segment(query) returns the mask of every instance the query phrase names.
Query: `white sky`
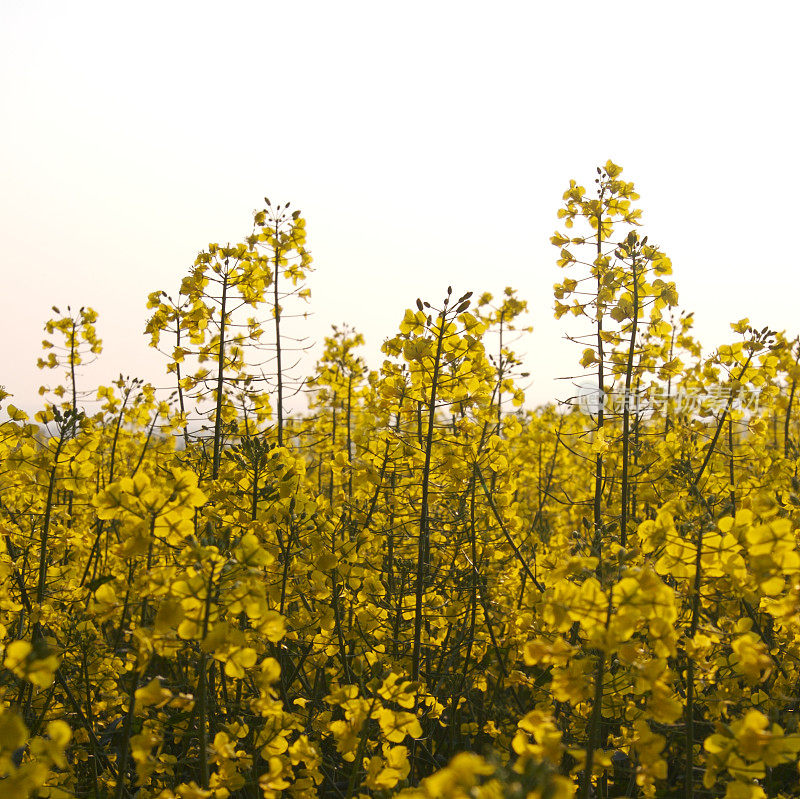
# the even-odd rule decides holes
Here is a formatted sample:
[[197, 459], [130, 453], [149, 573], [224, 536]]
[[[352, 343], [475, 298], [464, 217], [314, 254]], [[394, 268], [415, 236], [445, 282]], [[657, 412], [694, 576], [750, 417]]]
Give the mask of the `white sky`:
[[612, 157], [638, 186], [647, 234], [671, 256], [683, 307], [696, 312], [698, 332], [708, 349], [731, 337], [727, 323], [748, 315], [753, 323], [798, 332], [798, 260], [792, 239], [797, 226], [799, 5], [795, 2], [499, 2], [489, 3], [207, 2], [70, 3], [5, 0], [0, 7], [0, 178], [2, 382], [22, 407], [32, 407], [43, 375], [34, 366], [51, 304], [95, 307], [106, 352], [83, 379], [93, 386], [122, 372], [165, 384], [162, 357], [147, 347], [143, 334], [146, 294], [159, 288], [174, 292], [197, 252], [213, 241], [239, 240], [250, 231], [252, 211], [267, 197], [303, 209], [317, 271], [311, 277], [313, 319], [307, 331], [319, 341], [332, 323], [348, 322], [366, 335], [371, 366], [380, 363], [379, 347], [417, 297], [437, 301], [451, 282], [457, 293], [515, 287], [529, 303], [535, 333], [520, 346], [535, 381], [528, 395], [533, 403], [566, 394], [553, 378], [579, 371], [580, 347], [562, 341], [564, 322], [552, 319], [552, 284], [561, 278], [549, 240], [567, 181], [593, 182], [594, 166]]

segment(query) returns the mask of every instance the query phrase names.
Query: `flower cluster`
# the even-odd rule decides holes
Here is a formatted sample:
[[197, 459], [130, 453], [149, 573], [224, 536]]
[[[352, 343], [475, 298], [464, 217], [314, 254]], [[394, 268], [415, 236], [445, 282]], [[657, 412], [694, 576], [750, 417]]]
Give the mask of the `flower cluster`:
[[611, 161], [598, 170], [596, 195], [572, 181], [559, 214], [565, 227], [553, 236], [566, 277], [556, 287], [556, 315], [572, 315], [597, 404], [526, 409], [512, 338], [526, 306], [509, 287], [500, 298], [448, 290], [438, 302], [418, 299], [383, 346], [384, 362], [372, 372], [359, 354], [363, 338], [347, 326], [335, 327], [311, 376], [307, 409], [290, 413], [292, 329], [311, 264], [302, 215], [268, 204], [243, 244], [207, 247], [175, 292], [150, 294], [150, 343], [166, 348], [171, 397], [128, 377], [97, 389], [94, 411], [86, 401], [79, 366], [101, 349], [91, 308], [50, 319], [43, 368], [65, 375], [33, 418], [0, 395], [0, 796], [166, 799], [524, 797], [714, 795], [734, 799], [797, 796], [800, 698], [800, 346], [785, 334], [736, 321], [732, 341], [703, 356], [688, 314], [678, 312], [669, 258], [639, 232], [638, 194]]

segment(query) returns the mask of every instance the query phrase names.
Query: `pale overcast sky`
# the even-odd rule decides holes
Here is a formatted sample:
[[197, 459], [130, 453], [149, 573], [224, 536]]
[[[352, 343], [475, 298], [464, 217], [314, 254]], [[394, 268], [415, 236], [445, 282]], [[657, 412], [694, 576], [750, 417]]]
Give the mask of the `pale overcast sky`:
[[613, 158], [640, 190], [646, 233], [671, 255], [683, 307], [696, 312], [699, 335], [709, 350], [729, 338], [728, 322], [747, 316], [756, 324], [799, 331], [796, 191], [799, 183], [797, 42], [800, 8], [797, 2], [402, 2], [26, 2], [5, 0], [0, 11], [0, 181], [2, 374], [0, 380], [23, 407], [32, 407], [42, 375], [34, 366], [51, 304], [95, 307], [106, 352], [84, 379], [95, 384], [122, 372], [163, 383], [163, 358], [148, 348], [143, 333], [146, 295], [159, 287], [174, 292], [196, 254], [211, 241], [238, 240], [250, 231], [252, 211], [268, 196], [275, 202], [289, 200], [305, 213], [314, 262], [311, 336], [320, 340], [331, 323], [347, 322], [365, 334], [370, 365], [380, 364], [379, 347], [418, 296], [437, 301], [446, 289], [500, 292], [510, 284], [529, 302], [535, 333], [519, 345], [534, 381], [528, 397], [535, 403], [566, 393], [553, 378], [577, 372], [581, 348], [563, 341], [563, 323], [552, 318], [557, 251], [549, 244], [563, 192], [571, 177], [590, 185], [596, 164]]

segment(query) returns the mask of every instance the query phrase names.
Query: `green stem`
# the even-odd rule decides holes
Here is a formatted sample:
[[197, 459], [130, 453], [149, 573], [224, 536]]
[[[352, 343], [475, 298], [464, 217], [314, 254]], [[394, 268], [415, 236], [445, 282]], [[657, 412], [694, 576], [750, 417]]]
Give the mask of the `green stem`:
[[54, 492], [59, 459], [65, 439], [65, 431], [62, 427], [54, 456], [53, 465], [50, 472], [44, 520], [40, 538], [40, 554], [36, 601], [37, 605], [41, 605], [44, 595], [47, 576], [47, 550], [52, 514]]
[[633, 303], [634, 309], [625, 378], [625, 389], [623, 409], [622, 468], [620, 538], [621, 547], [626, 547], [629, 506], [629, 490], [630, 410], [630, 391], [632, 383], [633, 367], [639, 312], [638, 278], [636, 268], [636, 257], [634, 252], [632, 261], [633, 281]]
[[229, 276], [226, 270], [222, 285], [221, 314], [217, 368], [218, 372], [217, 377], [215, 422], [214, 429], [214, 447], [213, 456], [212, 479], [218, 479], [221, 455], [221, 435], [223, 392], [225, 346], [227, 293]]
[[423, 601], [425, 577], [429, 564], [429, 539], [430, 533], [428, 513], [429, 487], [438, 382], [446, 323], [446, 304], [438, 319], [439, 325], [428, 411], [428, 425], [425, 441], [425, 458], [422, 476], [422, 492], [419, 531], [417, 567], [415, 594], [415, 614], [412, 659], [412, 680], [419, 681], [423, 614]]

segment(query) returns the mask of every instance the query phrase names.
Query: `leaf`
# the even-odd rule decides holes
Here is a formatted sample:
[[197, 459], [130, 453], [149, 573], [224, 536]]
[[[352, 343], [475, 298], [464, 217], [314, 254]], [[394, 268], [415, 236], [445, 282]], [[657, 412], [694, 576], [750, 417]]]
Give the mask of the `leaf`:
[[86, 585], [89, 591], [93, 593], [104, 584], [114, 581], [116, 578], [112, 575], [104, 575], [106, 576], [101, 576], [89, 581]]

